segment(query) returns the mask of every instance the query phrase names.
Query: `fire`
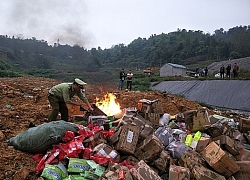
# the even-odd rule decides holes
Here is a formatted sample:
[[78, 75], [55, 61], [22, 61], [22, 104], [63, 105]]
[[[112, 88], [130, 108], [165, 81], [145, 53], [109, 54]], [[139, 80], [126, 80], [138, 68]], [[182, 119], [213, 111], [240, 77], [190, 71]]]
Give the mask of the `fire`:
[[121, 112], [120, 105], [116, 100], [116, 96], [115, 95], [111, 93], [107, 93], [104, 97], [103, 101], [98, 98], [96, 98], [96, 103], [94, 104], [108, 116], [112, 116]]

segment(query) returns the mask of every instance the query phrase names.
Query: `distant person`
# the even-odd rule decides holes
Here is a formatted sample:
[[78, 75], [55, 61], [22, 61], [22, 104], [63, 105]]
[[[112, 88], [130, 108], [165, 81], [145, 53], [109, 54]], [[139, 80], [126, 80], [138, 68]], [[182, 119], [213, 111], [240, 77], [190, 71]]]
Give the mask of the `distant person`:
[[235, 63], [233, 69], [233, 75], [235, 79], [238, 75], [239, 69], [239, 65], [238, 67], [237, 63]]
[[126, 73], [124, 72], [124, 68], [122, 68], [120, 72], [119, 78], [120, 76], [119, 82], [118, 90], [119, 88], [119, 90], [123, 90], [124, 82], [126, 77]]
[[132, 88], [132, 85], [133, 75], [131, 70], [129, 70], [129, 72], [127, 74], [127, 90], [128, 88], [131, 92]]
[[208, 68], [206, 66], [204, 70], [205, 74], [204, 72], [205, 76], [206, 78], [208, 74]]
[[226, 76], [229, 78], [231, 78], [231, 64], [228, 64], [227, 68], [226, 69]]
[[77, 78], [76, 78], [73, 83], [63, 83], [53, 86], [49, 91], [48, 95], [48, 99], [52, 107], [52, 111], [49, 116], [48, 118], [48, 122], [56, 120], [57, 117], [59, 112], [61, 113], [61, 120], [69, 121], [68, 120], [68, 111], [67, 104], [74, 104], [80, 106], [81, 106], [81, 103], [74, 102], [70, 99], [75, 95], [76, 95], [80, 98], [82, 102], [86, 103], [91, 111], [93, 111], [93, 109], [87, 99], [83, 90], [86, 83], [81, 80]]
[[196, 73], [199, 74], [199, 68], [196, 68]]
[[199, 68], [196, 68], [195, 78], [198, 78], [199, 76]]
[[220, 68], [220, 77], [223, 78], [224, 78], [225, 70], [225, 68], [223, 64]]

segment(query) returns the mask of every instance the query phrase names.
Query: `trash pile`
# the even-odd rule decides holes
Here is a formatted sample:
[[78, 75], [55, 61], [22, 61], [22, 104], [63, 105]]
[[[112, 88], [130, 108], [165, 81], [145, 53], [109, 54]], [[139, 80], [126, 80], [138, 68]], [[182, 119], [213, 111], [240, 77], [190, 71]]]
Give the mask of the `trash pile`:
[[75, 116], [72, 123], [61, 120], [42, 124], [38, 126], [30, 128], [14, 137], [9, 139], [8, 143], [17, 149], [34, 154], [33, 159], [37, 162], [36, 173], [45, 179], [50, 180], [66, 180], [89, 179], [112, 180], [172, 180], [176, 179], [181, 180], [231, 180], [235, 179], [239, 180], [248, 179], [250, 166], [250, 118], [241, 118], [238, 123], [232, 119], [217, 115], [209, 115], [206, 108], [200, 108], [181, 112], [173, 116], [163, 111], [161, 101], [157, 99], [152, 101], [145, 99], [141, 99], [138, 103], [138, 107], [124, 109], [122, 114], [113, 117], [107, 116], [103, 113], [85, 116]]

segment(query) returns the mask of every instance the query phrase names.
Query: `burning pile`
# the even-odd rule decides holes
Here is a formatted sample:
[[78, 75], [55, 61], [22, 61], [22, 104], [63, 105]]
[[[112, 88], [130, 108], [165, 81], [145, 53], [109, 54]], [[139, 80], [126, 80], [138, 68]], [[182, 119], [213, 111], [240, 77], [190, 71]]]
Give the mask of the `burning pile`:
[[101, 100], [97, 98], [96, 97], [96, 101], [95, 105], [101, 110], [108, 116], [112, 116], [116, 114], [121, 113], [120, 104], [116, 101], [116, 97], [115, 95], [111, 93], [107, 93], [104, 97], [104, 98], [105, 99]]
[[[173, 179], [188, 180], [192, 179], [199, 180], [205, 179], [212, 180], [225, 180], [231, 178], [244, 179], [250, 171], [249, 166], [250, 152], [246, 143], [250, 142], [250, 137], [246, 132], [250, 131], [249, 123], [250, 119], [241, 119], [239, 127], [242, 133], [236, 128], [237, 124], [230, 119], [219, 116], [210, 116], [206, 108], [202, 108], [181, 112], [174, 117], [164, 112], [161, 103], [158, 99], [152, 101], [145, 99], [141, 99], [138, 103], [138, 107], [122, 110], [114, 94], [106, 94], [103, 100], [96, 99], [95, 110], [96, 114], [87, 116], [74, 116], [75, 120], [80, 117], [86, 124], [66, 124], [72, 128], [65, 129], [60, 138], [55, 138], [62, 140], [57, 142], [45, 141], [51, 145], [46, 154], [36, 151], [34, 158], [38, 163], [37, 168], [37, 173], [48, 179], [55, 179], [55, 175], [60, 179], [78, 179], [123, 180], [150, 180]], [[29, 130], [38, 133], [38, 128]], [[33, 136], [28, 137], [30, 141], [35, 135], [32, 134]], [[122, 114], [119, 118], [116, 114]], [[15, 148], [22, 150], [19, 146]], [[53, 137], [48, 133], [48, 137]], [[51, 128], [52, 124], [47, 126]]]

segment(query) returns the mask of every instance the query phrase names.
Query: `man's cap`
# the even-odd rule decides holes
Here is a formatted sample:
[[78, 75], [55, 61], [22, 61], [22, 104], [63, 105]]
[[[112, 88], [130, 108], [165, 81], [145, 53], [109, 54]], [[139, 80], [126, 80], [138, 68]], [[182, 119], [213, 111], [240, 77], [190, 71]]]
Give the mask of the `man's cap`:
[[81, 88], [83, 88], [83, 84], [84, 85], [88, 84], [84, 82], [78, 78], [77, 77], [74, 81], [75, 85], [76, 84]]

